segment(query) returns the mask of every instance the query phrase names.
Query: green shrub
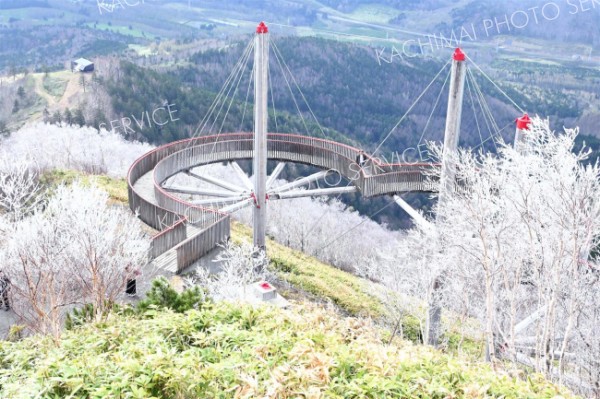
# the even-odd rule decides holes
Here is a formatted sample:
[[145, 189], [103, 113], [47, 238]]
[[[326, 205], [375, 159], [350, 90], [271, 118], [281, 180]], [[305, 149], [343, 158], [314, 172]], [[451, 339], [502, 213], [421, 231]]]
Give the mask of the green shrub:
[[149, 309], [153, 317], [112, 313], [103, 324], [86, 323], [75, 331], [66, 331], [58, 344], [48, 337], [34, 336], [15, 343], [0, 341], [0, 398], [260, 398], [451, 398], [533, 398], [572, 397], [569, 393], [532, 374], [525, 382], [502, 370], [493, 371], [489, 365], [443, 354], [428, 347], [402, 342], [390, 345], [383, 344], [380, 332], [367, 320], [346, 318], [310, 305], [284, 310], [269, 306], [255, 307], [240, 304], [204, 303], [201, 308], [179, 313], [169, 310]]
[[65, 327], [67, 330], [71, 330], [86, 323], [93, 321], [94, 317], [94, 308], [93, 304], [86, 304], [80, 309], [73, 309], [73, 311], [67, 314], [65, 322]]
[[200, 308], [206, 299], [203, 291], [197, 286], [184, 290], [181, 294], [176, 291], [165, 277], [159, 277], [153, 281], [152, 286], [148, 293], [146, 298], [138, 303], [136, 307], [139, 312], [143, 313], [152, 307], [165, 308], [170, 309], [178, 313], [182, 313], [188, 310]]

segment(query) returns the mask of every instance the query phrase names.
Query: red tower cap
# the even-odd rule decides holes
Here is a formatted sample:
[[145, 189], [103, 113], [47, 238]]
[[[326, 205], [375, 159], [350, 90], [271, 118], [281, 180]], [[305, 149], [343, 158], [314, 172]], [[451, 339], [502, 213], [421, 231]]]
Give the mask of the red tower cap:
[[529, 126], [531, 122], [531, 120], [527, 113], [526, 113], [521, 117], [516, 119], [516, 123], [517, 129], [522, 130], [529, 130]]
[[462, 48], [456, 48], [454, 53], [453, 55], [453, 59], [456, 61], [465, 61], [466, 57], [466, 54], [460, 49]]
[[256, 32], [257, 34], [261, 34], [268, 33], [268, 28], [264, 22], [260, 22], [258, 26], [257, 27]]

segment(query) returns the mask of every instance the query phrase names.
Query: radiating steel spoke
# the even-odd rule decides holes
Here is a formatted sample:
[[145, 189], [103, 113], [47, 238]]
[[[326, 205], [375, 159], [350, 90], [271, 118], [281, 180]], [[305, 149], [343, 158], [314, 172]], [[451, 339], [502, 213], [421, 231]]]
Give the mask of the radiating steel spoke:
[[246, 191], [246, 189], [222, 180], [217, 178], [204, 175], [200, 175], [193, 172], [189, 170], [186, 170], [185, 173], [190, 176], [195, 178], [212, 184], [225, 189], [229, 190], [233, 192], [242, 192]]
[[234, 161], [235, 162], [230, 162], [230, 164], [236, 172], [241, 179], [243, 184], [245, 185], [247, 189], [252, 190], [253, 190], [253, 184], [248, 176], [239, 165], [238, 163]]
[[308, 176], [283, 185], [272, 189], [271, 192], [276, 193], [280, 193], [284, 191], [291, 190], [289, 189], [300, 187], [306, 184], [319, 180], [327, 175], [328, 171], [320, 171]]
[[335, 187], [322, 189], [306, 190], [299, 190], [280, 192], [271, 194], [270, 199], [284, 199], [306, 197], [316, 196], [331, 195], [335, 195], [349, 193], [353, 193], [357, 191], [357, 188], [354, 186], [347, 186], [343, 187]]
[[244, 200], [237, 203], [232, 204], [219, 209], [220, 212], [228, 213], [232, 213], [242, 209], [252, 204], [254, 200], [252, 199], [254, 198], [247, 198], [249, 199], [244, 199]]
[[213, 198], [196, 200], [188, 201], [191, 203], [197, 205], [216, 205], [234, 203], [239, 201], [245, 199], [244, 197], [240, 196], [233, 196], [235, 197], [217, 198]]
[[266, 183], [266, 186], [267, 190], [271, 187], [274, 182], [278, 177], [283, 170], [286, 164], [287, 163], [281, 162], [277, 164], [277, 165], [270, 176], [269, 177]]
[[177, 193], [197, 195], [219, 197], [231, 197], [233, 193], [231, 191], [213, 190], [201, 188], [184, 186], [173, 185], [163, 187], [166, 191]]

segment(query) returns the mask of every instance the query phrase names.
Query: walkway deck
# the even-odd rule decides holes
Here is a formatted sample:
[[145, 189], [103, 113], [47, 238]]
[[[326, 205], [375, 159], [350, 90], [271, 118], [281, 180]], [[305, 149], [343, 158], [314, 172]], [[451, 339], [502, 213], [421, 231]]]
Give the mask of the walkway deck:
[[[182, 140], [159, 147], [139, 158], [132, 166], [128, 174], [129, 207], [146, 223], [161, 232], [153, 240], [154, 264], [166, 270], [179, 272], [196, 261], [230, 236], [229, 215], [188, 203], [170, 193], [161, 186], [165, 180], [177, 173], [199, 166], [220, 162], [251, 159], [253, 155], [252, 133], [228, 133]], [[431, 192], [437, 190], [437, 183], [430, 178], [431, 170], [439, 166], [434, 164], [384, 164], [367, 155], [366, 161], [371, 167], [368, 176], [355, 162], [361, 150], [341, 143], [293, 134], [269, 134], [267, 143], [268, 159], [311, 165], [324, 170], [334, 170], [353, 184], [363, 196], [368, 197], [414, 192]]]

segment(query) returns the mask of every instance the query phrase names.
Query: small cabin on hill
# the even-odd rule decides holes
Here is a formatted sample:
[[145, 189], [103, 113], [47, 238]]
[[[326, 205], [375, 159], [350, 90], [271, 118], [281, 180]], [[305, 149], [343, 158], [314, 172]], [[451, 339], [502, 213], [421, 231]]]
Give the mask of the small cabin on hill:
[[75, 71], [82, 72], [90, 72], [94, 71], [94, 63], [91, 61], [84, 58], [80, 58], [71, 62], [71, 69], [74, 73]]

